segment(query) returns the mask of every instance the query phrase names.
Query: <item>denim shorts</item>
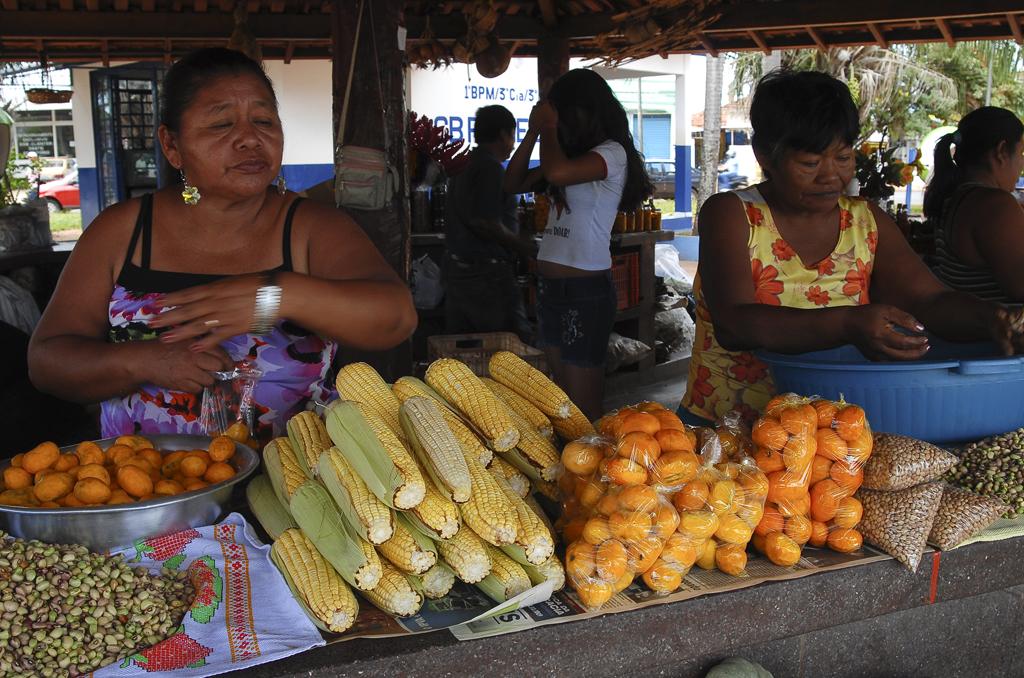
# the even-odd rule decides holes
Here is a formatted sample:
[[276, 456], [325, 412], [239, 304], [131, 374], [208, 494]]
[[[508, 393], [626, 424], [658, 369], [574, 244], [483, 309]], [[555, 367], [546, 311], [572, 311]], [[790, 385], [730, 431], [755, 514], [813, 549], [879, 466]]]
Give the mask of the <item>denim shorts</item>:
[[595, 276], [576, 278], [546, 278], [538, 275], [537, 308], [538, 330], [538, 342], [541, 347], [554, 347], [560, 349], [563, 363], [581, 367], [599, 367], [605, 364], [608, 342], [614, 322], [617, 303], [617, 297], [610, 271]]

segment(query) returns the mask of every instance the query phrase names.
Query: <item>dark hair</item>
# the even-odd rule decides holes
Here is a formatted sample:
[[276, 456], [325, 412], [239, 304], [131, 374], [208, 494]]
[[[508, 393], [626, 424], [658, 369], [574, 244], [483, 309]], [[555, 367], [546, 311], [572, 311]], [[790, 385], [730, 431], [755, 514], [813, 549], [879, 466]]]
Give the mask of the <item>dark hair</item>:
[[568, 158], [579, 157], [605, 141], [611, 140], [621, 144], [625, 151], [627, 160], [627, 176], [619, 206], [622, 211], [632, 211], [653, 193], [653, 186], [647, 172], [642, 154], [636, 148], [625, 111], [604, 79], [593, 71], [586, 69], [573, 69], [561, 76], [552, 86], [548, 94], [548, 98], [557, 111], [559, 116], [558, 139]]
[[782, 151], [792, 150], [821, 153], [838, 139], [852, 146], [860, 133], [860, 125], [858, 111], [847, 85], [836, 78], [821, 72], [778, 69], [768, 73], [757, 83], [750, 109], [750, 118], [753, 131], [751, 142], [754, 149], [776, 159]]
[[239, 51], [219, 47], [200, 49], [187, 54], [173, 65], [164, 76], [162, 98], [161, 123], [176, 132], [179, 130], [183, 114], [192, 103], [200, 89], [219, 77], [231, 75], [255, 75], [266, 85], [276, 108], [277, 100], [272, 83], [260, 64]]
[[514, 134], [517, 124], [515, 117], [508, 109], [500, 105], [490, 105], [476, 109], [473, 133], [477, 143], [487, 143], [499, 140], [501, 132], [510, 132]]
[[1014, 147], [1024, 135], [1024, 125], [1014, 113], [1004, 108], [985, 106], [972, 111], [961, 119], [956, 132], [941, 136], [934, 149], [934, 164], [933, 173], [926, 189], [923, 206], [926, 217], [931, 220], [937, 220], [941, 218], [945, 201], [963, 180], [966, 169], [983, 163], [990, 152], [996, 149], [1001, 141]]

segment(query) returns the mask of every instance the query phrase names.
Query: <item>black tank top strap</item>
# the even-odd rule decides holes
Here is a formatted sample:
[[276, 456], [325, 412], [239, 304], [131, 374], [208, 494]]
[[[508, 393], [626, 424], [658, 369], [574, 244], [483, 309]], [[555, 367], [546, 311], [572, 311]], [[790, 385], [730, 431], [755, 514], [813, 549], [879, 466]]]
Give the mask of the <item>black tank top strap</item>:
[[152, 194], [146, 194], [142, 197], [139, 211], [130, 241], [128, 245], [124, 262], [122, 269], [132, 265], [132, 260], [141, 234], [143, 239], [143, 267], [148, 267], [149, 261], [149, 241], [151, 232], [152, 212]]
[[299, 205], [304, 199], [300, 197], [295, 199], [289, 207], [284, 224], [282, 240], [282, 262], [281, 270], [289, 271], [293, 271], [292, 261], [291, 244], [292, 224], [294, 215]]

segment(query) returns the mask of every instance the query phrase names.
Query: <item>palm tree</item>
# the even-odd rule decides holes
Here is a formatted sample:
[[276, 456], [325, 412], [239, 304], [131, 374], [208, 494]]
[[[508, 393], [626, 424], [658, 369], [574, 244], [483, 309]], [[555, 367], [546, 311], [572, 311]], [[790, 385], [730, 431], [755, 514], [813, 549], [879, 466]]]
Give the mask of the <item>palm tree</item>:
[[[721, 117], [721, 101], [723, 89], [723, 58], [707, 56], [706, 63], [705, 98], [701, 161], [701, 178], [698, 190], [697, 204], [693, 206], [693, 212], [697, 213], [705, 200], [718, 190], [718, 167], [720, 159]], [[697, 236], [699, 225], [694, 219], [693, 234]]]

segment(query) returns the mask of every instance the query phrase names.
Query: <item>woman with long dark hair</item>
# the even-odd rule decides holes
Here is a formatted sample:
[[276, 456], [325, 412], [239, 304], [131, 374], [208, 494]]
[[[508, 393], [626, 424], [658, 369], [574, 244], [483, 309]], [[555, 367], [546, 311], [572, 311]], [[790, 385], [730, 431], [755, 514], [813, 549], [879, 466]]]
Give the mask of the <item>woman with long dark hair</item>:
[[1014, 113], [1002, 108], [986, 106], [971, 112], [962, 119], [956, 131], [943, 136], [936, 145], [934, 153], [934, 172], [925, 193], [924, 214], [936, 227], [936, 275], [949, 286], [992, 301], [1007, 302], [1024, 302], [1024, 212], [1012, 192], [1024, 166], [1024, 125]]
[[[596, 419], [602, 412], [605, 356], [616, 310], [616, 295], [611, 276], [610, 235], [617, 211], [634, 211], [651, 193], [653, 188], [631, 134], [626, 113], [605, 81], [591, 70], [579, 69], [568, 72], [554, 83], [546, 99], [533, 108], [526, 137], [510, 161], [505, 176], [505, 191], [524, 192], [542, 178], [548, 182], [552, 205], [538, 256], [538, 336], [556, 380], [590, 419]], [[538, 136], [540, 140], [540, 168], [530, 171], [527, 166]]]

